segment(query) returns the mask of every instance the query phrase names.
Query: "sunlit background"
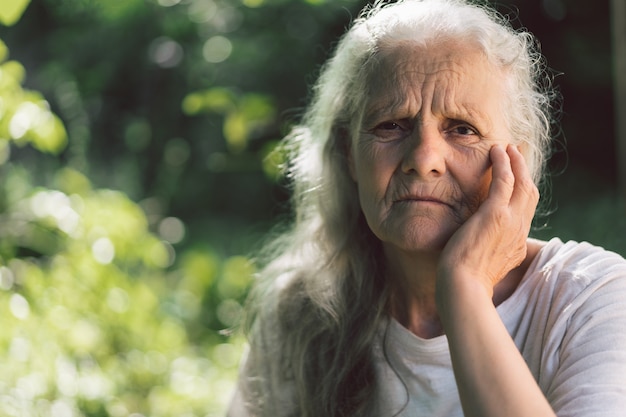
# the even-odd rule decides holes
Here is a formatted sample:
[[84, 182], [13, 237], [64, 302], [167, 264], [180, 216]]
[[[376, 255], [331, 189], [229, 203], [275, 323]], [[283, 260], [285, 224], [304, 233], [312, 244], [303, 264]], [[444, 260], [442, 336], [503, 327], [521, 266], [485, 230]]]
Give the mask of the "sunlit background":
[[[254, 271], [253, 253], [272, 226], [289, 219], [285, 181], [278, 170], [283, 158], [275, 146], [306, 105], [307, 92], [335, 40], [366, 1], [358, 0], [84, 0], [0, 0], [0, 352], [0, 416], [97, 417], [222, 416], [231, 394], [244, 342], [237, 328]], [[554, 177], [552, 215], [539, 219], [537, 236], [587, 240], [626, 254], [626, 220], [616, 193], [615, 143], [608, 3], [583, 0], [500, 1], [516, 26], [522, 22], [539, 37], [564, 98], [563, 128], [551, 167]]]

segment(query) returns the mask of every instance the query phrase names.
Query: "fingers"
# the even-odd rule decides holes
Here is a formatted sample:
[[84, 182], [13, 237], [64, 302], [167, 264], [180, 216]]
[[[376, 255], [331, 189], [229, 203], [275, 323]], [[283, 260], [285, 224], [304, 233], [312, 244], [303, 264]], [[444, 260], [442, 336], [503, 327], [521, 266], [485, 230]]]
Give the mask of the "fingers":
[[539, 199], [539, 192], [531, 177], [529, 169], [523, 156], [516, 146], [510, 145], [507, 148], [507, 153], [509, 157], [511, 170], [515, 180], [515, 185], [511, 197], [511, 205], [521, 205], [532, 206], [533, 214]]
[[521, 221], [519, 224], [525, 229], [530, 227], [539, 198], [539, 193], [532, 179], [528, 168], [525, 159], [516, 146], [512, 145], [505, 146], [497, 144], [490, 149], [490, 156], [492, 163], [492, 181], [487, 202], [491, 200], [492, 209], [498, 207]]
[[495, 145], [490, 150], [490, 158], [492, 162], [492, 179], [488, 199], [504, 205], [508, 205], [511, 199], [515, 184], [515, 177], [512, 168], [510, 157], [503, 145]]

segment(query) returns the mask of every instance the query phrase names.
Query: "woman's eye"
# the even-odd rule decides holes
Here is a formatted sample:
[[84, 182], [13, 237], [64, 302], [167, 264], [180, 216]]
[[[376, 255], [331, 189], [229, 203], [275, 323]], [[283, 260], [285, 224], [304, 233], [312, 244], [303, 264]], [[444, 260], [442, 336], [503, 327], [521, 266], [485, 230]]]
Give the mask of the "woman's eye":
[[385, 121], [375, 126], [371, 131], [375, 136], [383, 140], [396, 140], [405, 137], [407, 133], [410, 129], [408, 124], [404, 123], [401, 121]]
[[386, 122], [379, 124], [376, 128], [376, 129], [385, 130], [399, 130], [403, 128], [397, 123], [395, 122]]
[[476, 135], [477, 131], [470, 127], [469, 126], [461, 125], [462, 126], [457, 126], [452, 129], [453, 132], [457, 134], [466, 136], [469, 135]]

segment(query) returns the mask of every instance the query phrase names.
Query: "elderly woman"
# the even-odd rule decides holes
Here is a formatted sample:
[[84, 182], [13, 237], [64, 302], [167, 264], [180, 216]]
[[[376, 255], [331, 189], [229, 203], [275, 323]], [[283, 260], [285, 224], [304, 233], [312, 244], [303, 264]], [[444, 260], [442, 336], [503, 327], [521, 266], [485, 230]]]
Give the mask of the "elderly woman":
[[295, 214], [291, 228], [274, 242], [252, 295], [249, 348], [229, 416], [582, 416], [623, 416], [626, 409], [626, 262], [620, 256], [585, 243], [532, 240], [528, 236], [539, 196], [537, 188], [548, 153], [551, 121], [550, 98], [540, 56], [529, 33], [515, 31], [492, 11], [460, 0], [408, 0], [387, 4], [378, 2], [352, 25], [319, 77], [313, 101], [301, 124], [286, 140], [292, 155], [290, 166]]

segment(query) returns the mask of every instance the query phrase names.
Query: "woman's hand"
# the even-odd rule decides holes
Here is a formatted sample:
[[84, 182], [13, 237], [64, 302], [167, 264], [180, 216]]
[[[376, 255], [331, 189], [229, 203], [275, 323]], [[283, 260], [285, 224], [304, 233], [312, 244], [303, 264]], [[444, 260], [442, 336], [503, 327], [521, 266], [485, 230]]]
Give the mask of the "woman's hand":
[[[490, 158], [492, 162], [492, 181], [488, 195], [477, 211], [459, 229], [450, 239], [443, 250], [438, 266], [438, 281], [452, 279], [456, 276], [470, 277], [479, 281], [489, 293], [493, 295], [493, 289], [506, 275], [510, 271], [520, 265], [526, 256], [527, 239], [539, 197], [539, 193], [531, 177], [525, 161], [518, 148], [510, 144], [505, 148], [501, 145], [495, 145], [490, 150]], [[446, 287], [451, 284], [441, 282]]]
[[488, 196], [478, 209], [449, 240], [444, 249], [438, 264], [436, 294], [438, 312], [448, 341], [453, 368], [465, 417], [517, 416], [522, 417], [554, 416], [554, 413], [501, 320], [493, 302], [494, 287], [526, 258], [528, 234], [539, 196], [522, 156], [515, 146], [510, 145], [505, 149], [501, 146], [494, 146], [490, 151], [492, 166], [492, 181]]

